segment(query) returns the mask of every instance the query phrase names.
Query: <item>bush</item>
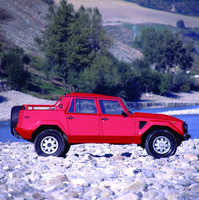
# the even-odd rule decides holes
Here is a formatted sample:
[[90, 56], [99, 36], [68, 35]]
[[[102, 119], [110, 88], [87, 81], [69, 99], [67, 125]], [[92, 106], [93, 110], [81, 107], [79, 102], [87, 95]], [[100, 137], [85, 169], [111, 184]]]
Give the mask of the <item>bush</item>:
[[183, 20], [178, 20], [176, 24], [177, 27], [181, 29], [185, 29], [185, 25]]
[[13, 18], [12, 15], [2, 8], [0, 6], [0, 21], [11, 20]]
[[190, 91], [193, 84], [193, 81], [189, 75], [181, 72], [179, 72], [175, 74], [172, 77], [172, 88], [171, 88], [173, 92], [188, 92]]
[[52, 5], [54, 4], [54, 0], [42, 0], [43, 2], [47, 4]]
[[6, 54], [3, 55], [2, 62], [2, 69], [4, 76], [6, 76], [8, 78], [8, 82], [10, 86], [10, 88], [16, 90], [20, 90], [24, 87], [26, 87], [28, 79], [29, 79], [29, 73], [25, 71], [24, 70], [22, 63], [21, 54], [23, 52], [18, 50], [20, 49], [9, 50]]
[[171, 76], [168, 74], [163, 74], [161, 78], [160, 89], [160, 93], [161, 95], [165, 95], [166, 93], [170, 92], [171, 88]]

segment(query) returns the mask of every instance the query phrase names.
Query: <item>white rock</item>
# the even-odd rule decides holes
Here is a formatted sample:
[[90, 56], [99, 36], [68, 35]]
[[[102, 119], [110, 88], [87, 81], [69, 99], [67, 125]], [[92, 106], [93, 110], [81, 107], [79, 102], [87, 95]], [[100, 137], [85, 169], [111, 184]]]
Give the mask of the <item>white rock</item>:
[[130, 193], [122, 195], [115, 199], [118, 200], [139, 200], [139, 198], [136, 194]]
[[135, 180], [134, 182], [128, 185], [123, 189], [125, 190], [135, 192], [145, 191], [147, 188], [147, 183], [143, 180]]

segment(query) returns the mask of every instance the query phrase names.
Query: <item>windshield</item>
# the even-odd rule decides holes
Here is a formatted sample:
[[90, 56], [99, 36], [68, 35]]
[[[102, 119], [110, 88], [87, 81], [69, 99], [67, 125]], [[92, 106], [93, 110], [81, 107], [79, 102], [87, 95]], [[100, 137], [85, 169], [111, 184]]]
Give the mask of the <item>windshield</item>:
[[133, 114], [129, 107], [123, 98], [121, 98], [123, 102], [130, 114]]

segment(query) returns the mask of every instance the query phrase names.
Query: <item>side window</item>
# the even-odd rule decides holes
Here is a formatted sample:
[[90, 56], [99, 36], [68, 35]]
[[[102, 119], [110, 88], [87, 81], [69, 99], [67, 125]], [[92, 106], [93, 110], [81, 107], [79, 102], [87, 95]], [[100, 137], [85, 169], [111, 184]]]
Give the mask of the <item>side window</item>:
[[69, 109], [68, 113], [74, 113], [74, 99], [73, 99]]
[[97, 113], [97, 109], [95, 103], [95, 101], [91, 99], [76, 99], [76, 102], [75, 113], [86, 113], [95, 114]]
[[121, 115], [122, 111], [123, 113], [123, 108], [121, 106], [118, 101], [104, 100], [99, 100], [100, 105], [102, 113], [103, 114], [110, 114]]

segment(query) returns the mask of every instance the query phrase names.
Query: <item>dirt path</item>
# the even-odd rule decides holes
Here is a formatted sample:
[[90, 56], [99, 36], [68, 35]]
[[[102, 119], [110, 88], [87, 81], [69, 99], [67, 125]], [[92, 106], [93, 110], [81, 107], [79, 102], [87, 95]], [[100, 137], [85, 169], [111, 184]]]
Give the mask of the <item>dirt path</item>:
[[142, 94], [141, 98], [139, 99], [142, 101], [165, 101], [186, 102], [199, 102], [199, 92], [191, 91], [193, 92], [187, 93], [171, 93], [167, 96], [162, 96], [154, 94], [148, 93], [146, 93]]

